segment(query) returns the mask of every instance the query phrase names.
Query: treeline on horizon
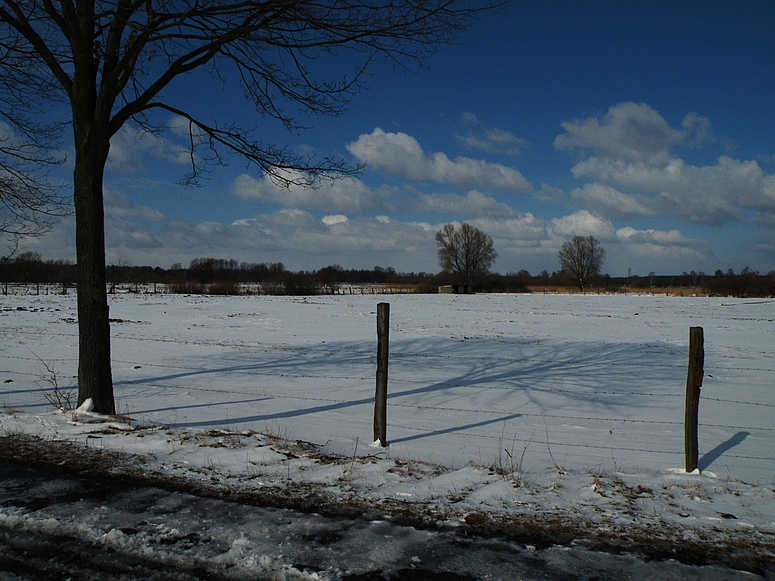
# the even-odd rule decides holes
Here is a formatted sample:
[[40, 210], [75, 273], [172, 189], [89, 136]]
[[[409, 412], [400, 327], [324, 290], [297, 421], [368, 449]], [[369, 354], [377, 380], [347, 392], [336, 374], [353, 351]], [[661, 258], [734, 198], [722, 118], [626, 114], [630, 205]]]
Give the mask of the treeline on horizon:
[[[255, 293], [277, 295], [309, 295], [341, 293], [344, 286], [381, 285], [405, 292], [436, 293], [439, 286], [458, 284], [457, 280], [450, 273], [399, 273], [394, 268], [346, 269], [338, 265], [327, 266], [316, 271], [288, 271], [282, 263], [250, 263], [218, 258], [196, 258], [186, 267], [176, 263], [168, 269], [147, 266], [107, 265], [107, 280], [112, 287], [124, 285], [138, 289], [141, 284], [164, 284], [167, 292], [191, 294], [216, 294], [223, 295]], [[612, 277], [604, 274], [595, 279], [585, 292], [612, 292], [681, 289], [693, 289], [702, 294], [743, 297], [775, 297], [775, 270], [764, 274], [745, 268], [739, 272], [717, 270], [713, 275], [694, 271], [677, 275], [658, 275], [652, 272], [644, 276]], [[38, 253], [26, 252], [13, 258], [0, 260], [0, 283], [33, 283], [62, 285], [64, 291], [76, 283], [76, 264], [66, 260], [43, 260]], [[475, 286], [476, 292], [528, 292], [540, 290], [572, 290], [576, 284], [570, 273], [541, 271], [537, 276], [522, 270], [505, 274], [491, 273], [482, 277]]]

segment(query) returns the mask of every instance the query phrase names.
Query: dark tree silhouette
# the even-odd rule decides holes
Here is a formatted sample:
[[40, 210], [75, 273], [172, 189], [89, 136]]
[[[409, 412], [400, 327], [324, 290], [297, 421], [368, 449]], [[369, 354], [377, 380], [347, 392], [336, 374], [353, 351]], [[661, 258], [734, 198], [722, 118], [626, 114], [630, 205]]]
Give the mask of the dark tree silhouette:
[[563, 270], [569, 272], [576, 278], [579, 289], [583, 291], [591, 277], [599, 274], [606, 254], [605, 250], [601, 247], [599, 241], [590, 235], [586, 238], [579, 236], [575, 236], [569, 241], [563, 243], [558, 254], [559, 261]]
[[[220, 122], [198, 117], [168, 99], [164, 92], [180, 77], [199, 70], [206, 82], [237, 82], [246, 99], [254, 105], [259, 118], [278, 120], [290, 130], [302, 129], [297, 119], [308, 114], [336, 115], [362, 86], [368, 66], [380, 57], [411, 69], [456, 35], [479, 12], [502, 2], [450, 0], [251, 0], [236, 2], [211, 0], [0, 0], [0, 50], [13, 50], [21, 67], [33, 72], [23, 90], [44, 100], [67, 103], [74, 150], [73, 193], [76, 227], [79, 339], [78, 404], [91, 397], [97, 413], [114, 413], [104, 242], [103, 175], [112, 137], [129, 121], [145, 131], [160, 131], [165, 120], [157, 114], [178, 115], [188, 122], [192, 165], [187, 180], [195, 183], [202, 177], [203, 163], [223, 163], [223, 153], [234, 152], [244, 157], [261, 173], [284, 185], [313, 186], [321, 177], [353, 171], [339, 159], [308, 157], [256, 139], [251, 129], [227, 120]], [[360, 58], [360, 66], [340, 76], [343, 51]], [[0, 77], [9, 69], [5, 60], [0, 61]]]
[[493, 241], [490, 236], [471, 226], [467, 223], [464, 223], [456, 229], [453, 224], [447, 224], [437, 232], [436, 237], [440, 265], [444, 271], [452, 273], [458, 276], [463, 285], [473, 285], [477, 278], [487, 273], [497, 254], [493, 247]]

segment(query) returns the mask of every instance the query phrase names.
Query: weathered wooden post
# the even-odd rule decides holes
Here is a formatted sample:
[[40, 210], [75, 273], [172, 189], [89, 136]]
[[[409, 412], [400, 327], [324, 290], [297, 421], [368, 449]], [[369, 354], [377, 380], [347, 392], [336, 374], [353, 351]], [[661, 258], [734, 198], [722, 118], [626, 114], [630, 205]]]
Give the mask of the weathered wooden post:
[[377, 355], [376, 390], [374, 412], [374, 441], [379, 440], [383, 447], [387, 446], [387, 396], [388, 374], [389, 340], [389, 303], [378, 303], [377, 308], [377, 336], [378, 340]]
[[698, 461], [698, 413], [700, 394], [700, 388], [702, 384], [704, 369], [704, 340], [702, 327], [691, 327], [689, 334], [689, 352], [685, 408], [685, 457], [686, 471], [691, 472], [697, 469]]

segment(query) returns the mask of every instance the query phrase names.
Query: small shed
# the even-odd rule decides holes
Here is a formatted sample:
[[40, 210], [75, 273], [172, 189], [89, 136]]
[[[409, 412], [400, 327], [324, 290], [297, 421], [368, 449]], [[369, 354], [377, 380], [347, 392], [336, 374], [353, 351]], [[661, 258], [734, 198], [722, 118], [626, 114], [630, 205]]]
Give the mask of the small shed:
[[438, 287], [438, 293], [443, 294], [474, 294], [473, 285], [468, 285], [459, 284], [455, 285], [444, 285]]

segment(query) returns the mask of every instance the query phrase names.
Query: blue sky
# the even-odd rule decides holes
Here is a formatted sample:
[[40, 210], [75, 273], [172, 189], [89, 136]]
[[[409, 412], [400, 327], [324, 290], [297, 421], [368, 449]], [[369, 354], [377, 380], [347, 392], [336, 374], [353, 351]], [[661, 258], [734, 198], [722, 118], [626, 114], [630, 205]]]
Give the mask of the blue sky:
[[[141, 136], [129, 126], [114, 138], [105, 183], [108, 262], [165, 267], [207, 255], [250, 262], [283, 262], [289, 270], [316, 269], [335, 263], [347, 268], [392, 267], [399, 271], [439, 271], [433, 234], [445, 223], [467, 221], [494, 237], [498, 257], [492, 269], [499, 272], [558, 270], [557, 252], [562, 242], [576, 234], [597, 236], [608, 253], [603, 271], [613, 276], [752, 268], [764, 273], [775, 269], [775, 5], [769, 1], [728, 2], [516, 1], [508, 11], [485, 14], [450, 46], [445, 46], [415, 74], [377, 63], [367, 89], [358, 94], [339, 118], [304, 118], [310, 128], [295, 135], [254, 115], [236, 87], [209, 90], [207, 73], [193, 76], [172, 87], [168, 101], [184, 103], [221, 122], [237, 121], [256, 130], [267, 141], [365, 164], [364, 173], [310, 190], [278, 189], [235, 157], [226, 168], [216, 168], [202, 188], [176, 186], [186, 169], [185, 139], [175, 128], [161, 137]], [[73, 220], [64, 220], [49, 236], [23, 244], [47, 258], [74, 258]]]

